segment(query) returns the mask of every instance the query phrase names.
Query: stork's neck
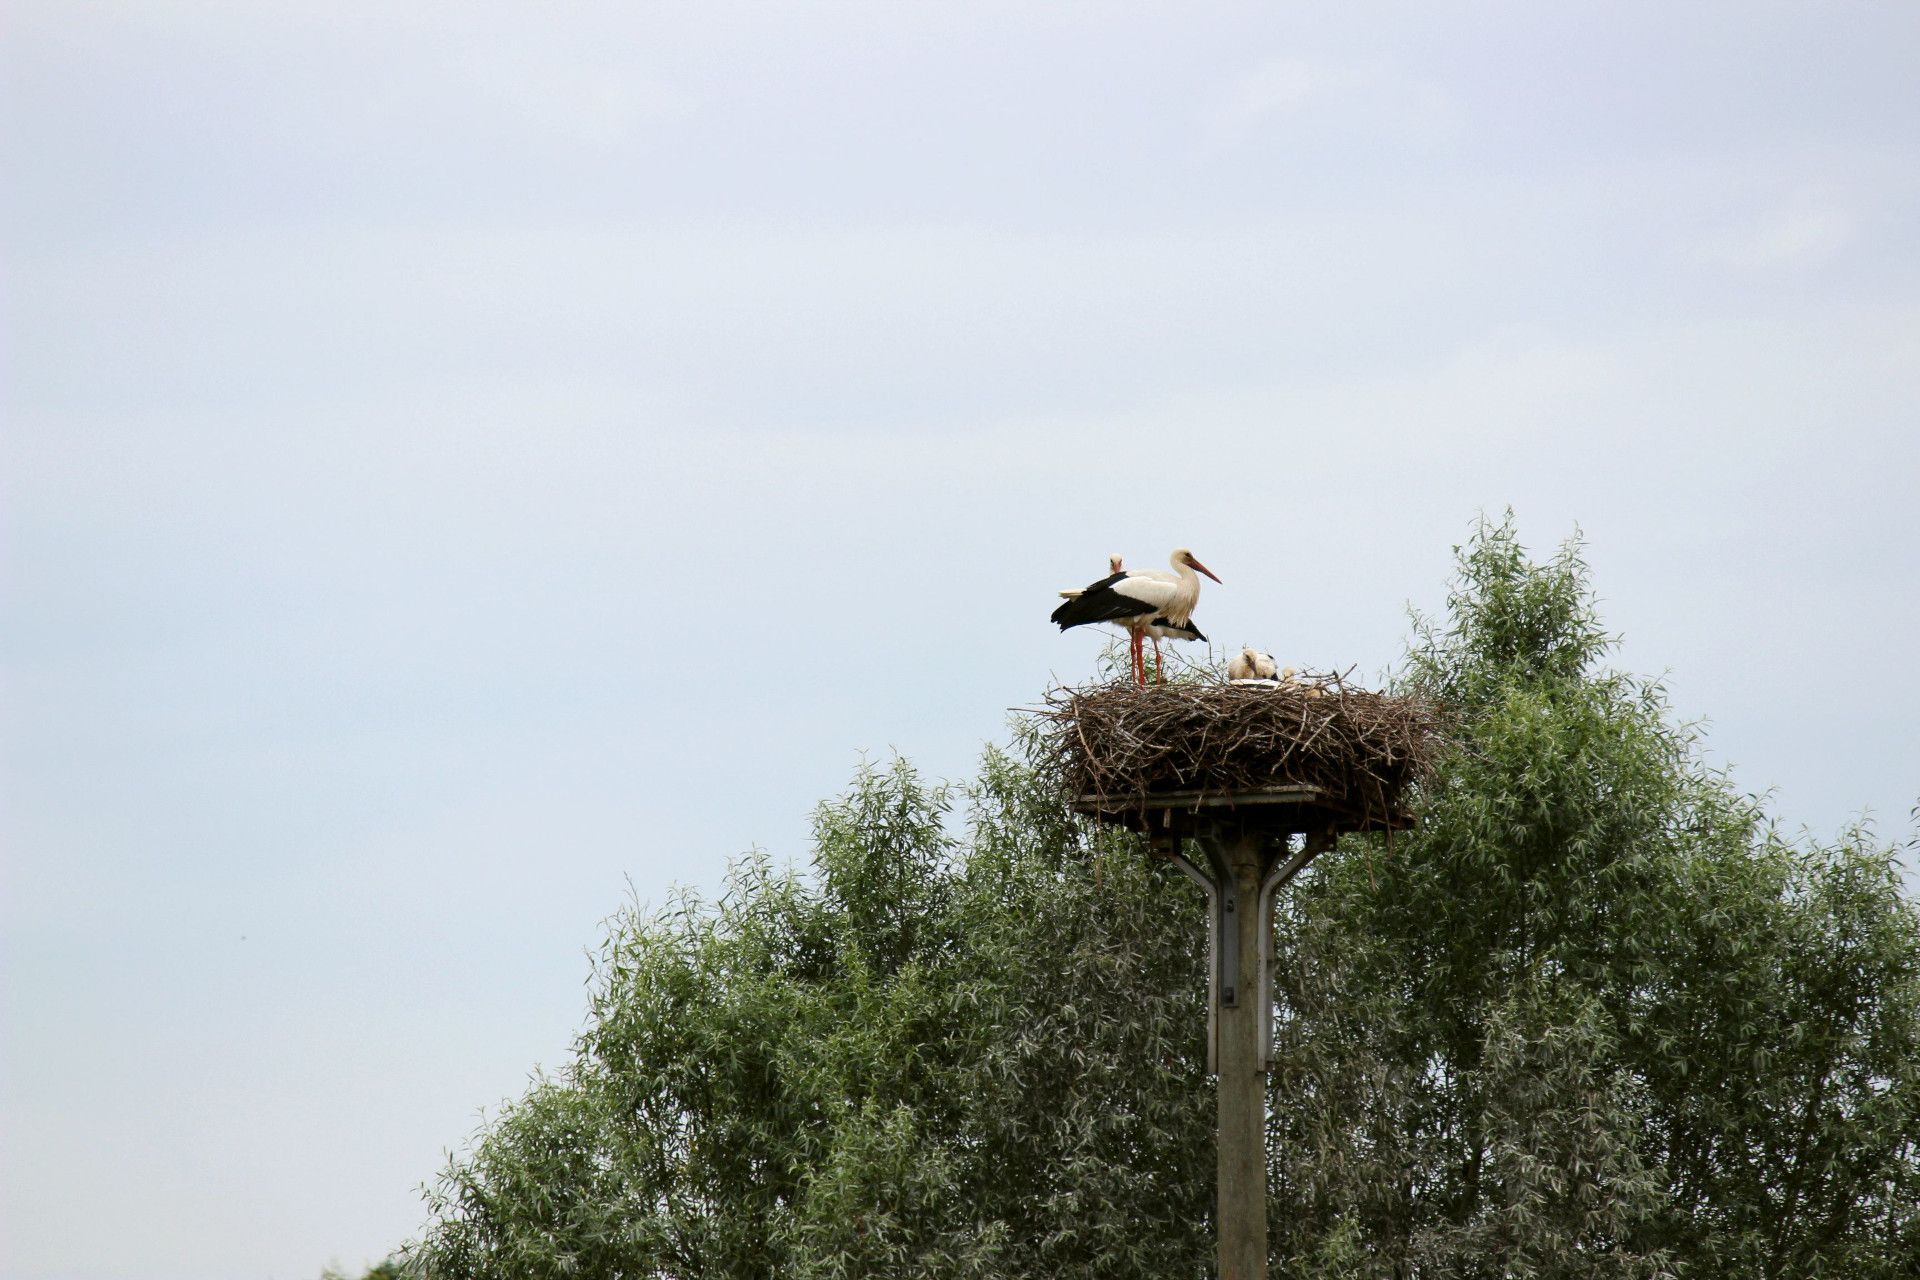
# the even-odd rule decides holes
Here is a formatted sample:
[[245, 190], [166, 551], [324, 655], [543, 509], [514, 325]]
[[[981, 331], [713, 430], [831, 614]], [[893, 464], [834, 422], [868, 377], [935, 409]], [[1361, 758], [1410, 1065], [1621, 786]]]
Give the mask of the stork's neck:
[[1179, 557], [1170, 557], [1170, 564], [1177, 573], [1179, 580], [1172, 598], [1162, 611], [1175, 625], [1185, 625], [1189, 620], [1195, 606], [1200, 589], [1199, 575], [1191, 566]]

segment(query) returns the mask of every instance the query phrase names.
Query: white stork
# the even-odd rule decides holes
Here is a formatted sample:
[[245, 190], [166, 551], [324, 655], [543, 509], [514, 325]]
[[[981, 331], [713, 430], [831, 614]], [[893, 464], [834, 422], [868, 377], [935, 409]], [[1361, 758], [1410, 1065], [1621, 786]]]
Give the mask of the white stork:
[[1131, 638], [1130, 651], [1136, 684], [1146, 685], [1143, 641], [1149, 636], [1170, 638], [1203, 638], [1190, 620], [1199, 595], [1199, 574], [1221, 581], [1185, 548], [1178, 548], [1169, 557], [1175, 574], [1153, 571], [1119, 571], [1088, 586], [1059, 606], [1050, 617], [1062, 630], [1091, 623], [1113, 622], [1127, 629]]
[[[1206, 642], [1207, 637], [1190, 621], [1178, 626], [1171, 625], [1168, 619], [1159, 617], [1143, 628], [1144, 632], [1154, 643], [1156, 658], [1156, 673], [1160, 670], [1163, 659], [1159, 643], [1162, 638]], [[1161, 570], [1139, 570], [1138, 576], [1178, 583], [1177, 576]], [[1117, 553], [1109, 556], [1109, 575], [1120, 575], [1123, 569], [1123, 556]], [[1061, 590], [1058, 594], [1065, 599], [1074, 599], [1084, 594], [1081, 589]], [[1128, 620], [1115, 623], [1131, 635], [1138, 624]]]
[[1275, 661], [1271, 655], [1254, 650], [1249, 646], [1244, 646], [1241, 652], [1230, 660], [1227, 669], [1229, 680], [1253, 680], [1274, 681], [1280, 677]]
[[[1207, 638], [1190, 619], [1175, 626], [1167, 616], [1159, 616], [1143, 628], [1144, 634], [1153, 641], [1155, 653], [1155, 672], [1163, 684], [1163, 655], [1159, 643], [1162, 638], [1207, 642]], [[1139, 576], [1177, 584], [1181, 580], [1175, 575], [1163, 570], [1139, 570]], [[1120, 556], [1110, 557], [1111, 570], [1116, 573], [1120, 571]], [[1123, 629], [1132, 631], [1133, 627], [1123, 623]], [[1198, 586], [1196, 578], [1194, 587], [1197, 593]]]

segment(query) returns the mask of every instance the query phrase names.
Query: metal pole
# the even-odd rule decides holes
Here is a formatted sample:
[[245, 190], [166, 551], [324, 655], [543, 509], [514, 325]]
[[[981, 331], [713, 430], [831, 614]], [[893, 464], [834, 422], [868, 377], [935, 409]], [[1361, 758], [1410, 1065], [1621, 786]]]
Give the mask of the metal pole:
[[1219, 956], [1220, 952], [1220, 909], [1218, 889], [1215, 878], [1202, 870], [1180, 852], [1179, 840], [1175, 840], [1166, 852], [1173, 862], [1191, 879], [1201, 887], [1206, 897], [1208, 914], [1208, 964], [1209, 984], [1207, 1050], [1207, 1073], [1217, 1074], [1217, 1015], [1221, 989]]
[[1287, 855], [1284, 860], [1276, 857], [1264, 860], [1266, 868], [1261, 884], [1259, 905], [1261, 950], [1259, 964], [1261, 1019], [1261, 1058], [1263, 1070], [1271, 1070], [1273, 1059], [1273, 912], [1278, 893], [1315, 857], [1333, 846], [1334, 838], [1332, 832], [1307, 833], [1297, 851], [1284, 843], [1278, 851]]
[[1270, 1013], [1264, 1006], [1265, 983], [1258, 969], [1269, 950], [1262, 935], [1270, 923], [1265, 909], [1272, 901], [1263, 884], [1267, 869], [1267, 840], [1251, 831], [1230, 831], [1205, 843], [1215, 870], [1216, 1002], [1218, 1120], [1217, 1221], [1220, 1280], [1267, 1280], [1266, 1039]]

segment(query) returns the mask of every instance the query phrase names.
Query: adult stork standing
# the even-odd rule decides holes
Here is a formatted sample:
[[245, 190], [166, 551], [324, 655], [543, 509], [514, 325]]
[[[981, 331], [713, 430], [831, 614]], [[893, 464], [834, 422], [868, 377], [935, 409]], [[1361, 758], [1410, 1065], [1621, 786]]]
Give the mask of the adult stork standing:
[[[1206, 642], [1207, 638], [1191, 621], [1175, 626], [1166, 617], [1158, 617], [1144, 627], [1145, 635], [1153, 640], [1156, 657], [1155, 670], [1159, 673], [1163, 659], [1159, 641], [1164, 638]], [[1139, 570], [1137, 576], [1178, 583], [1177, 576], [1162, 570]], [[1120, 575], [1123, 569], [1123, 556], [1117, 553], [1109, 556], [1109, 575]], [[1073, 599], [1083, 595], [1083, 589], [1071, 589], [1058, 592], [1063, 599]], [[1115, 623], [1131, 634], [1137, 624], [1125, 620]]]
[[1175, 574], [1153, 571], [1119, 571], [1088, 586], [1059, 606], [1050, 617], [1063, 631], [1071, 627], [1102, 622], [1118, 623], [1129, 632], [1133, 673], [1138, 686], [1146, 683], [1143, 642], [1149, 635], [1158, 638], [1199, 638], [1199, 631], [1191, 625], [1191, 615], [1199, 597], [1199, 574], [1221, 581], [1185, 548], [1178, 548], [1169, 557]]

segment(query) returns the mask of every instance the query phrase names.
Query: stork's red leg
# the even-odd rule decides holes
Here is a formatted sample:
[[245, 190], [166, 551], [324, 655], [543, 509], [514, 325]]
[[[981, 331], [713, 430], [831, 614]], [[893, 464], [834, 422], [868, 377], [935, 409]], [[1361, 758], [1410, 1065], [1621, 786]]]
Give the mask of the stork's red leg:
[[1159, 684], [1165, 685], [1162, 651], [1158, 637], [1154, 636], [1153, 641], [1155, 653], [1155, 671], [1156, 679]]

